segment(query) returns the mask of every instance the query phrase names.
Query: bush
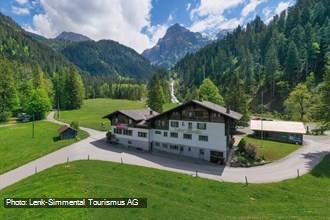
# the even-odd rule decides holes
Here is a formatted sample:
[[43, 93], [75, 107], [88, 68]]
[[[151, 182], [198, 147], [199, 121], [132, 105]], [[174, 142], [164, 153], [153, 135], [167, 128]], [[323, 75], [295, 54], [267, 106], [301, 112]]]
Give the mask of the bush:
[[242, 152], [246, 152], [245, 151], [246, 142], [245, 139], [243, 139], [239, 142], [238, 147], [238, 151], [242, 153]]
[[71, 127], [77, 130], [79, 129], [79, 122], [77, 121], [72, 121], [70, 125]]
[[11, 117], [11, 113], [9, 112], [0, 112], [0, 122], [5, 122], [9, 121], [10, 117]]
[[257, 151], [255, 146], [251, 144], [247, 144], [245, 147], [245, 152], [247, 157], [252, 159], [254, 160], [258, 159], [256, 158], [257, 154]]

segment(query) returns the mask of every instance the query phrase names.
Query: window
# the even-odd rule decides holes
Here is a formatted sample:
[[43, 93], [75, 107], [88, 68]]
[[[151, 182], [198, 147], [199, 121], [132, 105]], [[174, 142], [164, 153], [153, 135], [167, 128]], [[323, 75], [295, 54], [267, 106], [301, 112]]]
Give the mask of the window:
[[193, 117], [193, 112], [190, 111], [189, 110], [188, 115], [190, 118]]
[[123, 130], [123, 134], [127, 136], [132, 136], [133, 133], [132, 130], [125, 130], [127, 129]]
[[196, 117], [202, 117], [204, 113], [203, 111], [196, 111], [195, 114]]
[[191, 151], [191, 147], [190, 148], [189, 146], [188, 151]]
[[127, 143], [131, 145], [132, 143], [132, 141], [127, 141], [129, 142]]
[[180, 148], [176, 145], [170, 145], [170, 149], [174, 150], [178, 150]]
[[178, 133], [172, 132], [171, 131], [170, 136], [173, 138], [178, 138]]
[[193, 127], [192, 122], [189, 122], [188, 125], [188, 129], [192, 129]]
[[155, 142], [155, 146], [158, 146], [159, 148], [160, 144], [159, 142]]
[[180, 116], [180, 112], [173, 112], [173, 116], [177, 116], [176, 117]]
[[206, 123], [197, 123], [197, 128], [200, 130], [206, 130]]
[[138, 137], [148, 138], [147, 137], [147, 133], [145, 132], [138, 132]]
[[129, 124], [132, 124], [132, 119], [129, 119]]
[[177, 127], [175, 128], [179, 127], [179, 122], [177, 121], [171, 121], [171, 127]]
[[182, 127], [186, 126], [185, 125], [185, 122], [182, 122]]
[[168, 144], [164, 143], [163, 142], [162, 147], [167, 149], [168, 148]]
[[122, 131], [122, 129], [114, 128], [114, 133], [117, 134], [122, 134], [123, 129]]
[[155, 135], [156, 134], [160, 135], [161, 133], [161, 131], [155, 131]]
[[204, 150], [202, 149], [200, 149], [200, 153], [199, 151], [200, 155], [204, 155]]
[[186, 139], [190, 139], [191, 140], [192, 138], [192, 134], [183, 134], [183, 138]]
[[199, 141], [202, 141], [207, 142], [208, 140], [208, 136], [200, 135], [199, 136]]
[[168, 132], [164, 132], [163, 135], [165, 137], [169, 136], [168, 135]]

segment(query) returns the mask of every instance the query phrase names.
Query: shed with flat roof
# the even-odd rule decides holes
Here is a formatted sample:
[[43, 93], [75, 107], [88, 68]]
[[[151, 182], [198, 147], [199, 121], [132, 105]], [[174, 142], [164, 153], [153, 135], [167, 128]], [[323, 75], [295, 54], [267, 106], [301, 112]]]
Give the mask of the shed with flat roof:
[[251, 120], [250, 123], [250, 128], [254, 131], [254, 135], [257, 137], [265, 139], [279, 141], [283, 142], [299, 144], [303, 144], [303, 135], [306, 134], [306, 130], [304, 125], [302, 122], [284, 121], [278, 121], [258, 120]]

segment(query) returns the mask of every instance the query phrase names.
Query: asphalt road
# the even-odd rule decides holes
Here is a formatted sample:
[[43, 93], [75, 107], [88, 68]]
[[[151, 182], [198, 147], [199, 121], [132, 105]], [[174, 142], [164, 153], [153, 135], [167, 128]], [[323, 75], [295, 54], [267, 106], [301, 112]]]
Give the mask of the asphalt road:
[[[105, 141], [105, 132], [84, 128], [80, 128], [90, 134], [88, 138], [49, 154], [4, 174], [0, 175], [0, 190], [36, 173], [59, 164], [67, 163], [67, 161], [84, 160], [96, 160], [109, 161], [159, 169], [192, 175], [196, 176], [196, 170], [198, 176], [204, 178], [220, 181], [245, 183], [245, 176], [249, 183], [264, 183], [277, 182], [289, 179], [296, 178], [298, 170], [300, 175], [306, 174], [310, 171], [322, 160], [324, 156], [330, 153], [330, 136], [315, 137], [311, 136], [305, 136], [305, 143], [303, 147], [284, 158], [276, 162], [264, 166], [248, 168], [236, 168], [216, 166], [205, 162], [182, 158], [178, 159], [177, 156], [159, 153], [150, 153], [137, 151], [118, 146], [112, 146]], [[48, 116], [48, 120], [54, 123], [64, 124], [53, 119], [53, 112]]]

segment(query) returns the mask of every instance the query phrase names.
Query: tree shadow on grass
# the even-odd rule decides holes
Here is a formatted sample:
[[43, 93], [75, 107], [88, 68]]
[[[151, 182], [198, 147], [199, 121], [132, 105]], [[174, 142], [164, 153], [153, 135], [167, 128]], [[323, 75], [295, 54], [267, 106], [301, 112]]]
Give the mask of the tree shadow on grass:
[[[316, 177], [323, 177], [330, 178], [330, 156], [329, 152], [320, 152], [320, 153], [309, 155], [307, 156], [310, 157], [324, 157], [322, 161], [311, 171], [311, 174]], [[313, 163], [311, 159], [311, 163], [312, 165], [314, 164], [315, 166], [315, 162]], [[325, 156], [323, 155], [328, 154]]]
[[130, 154], [150, 162], [169, 168], [173, 169], [177, 169], [188, 172], [195, 173], [196, 171], [209, 174], [221, 176], [223, 172], [225, 167], [209, 163], [209, 162], [182, 156], [163, 152], [155, 151], [151, 153], [135, 149], [136, 148], [129, 148], [124, 146], [111, 144], [106, 142], [103, 138], [102, 140], [98, 140], [91, 143], [96, 147], [101, 149], [118, 153], [125, 153]]
[[57, 142], [61, 140], [59, 136], [55, 136], [57, 137], [53, 137], [53, 142]]

